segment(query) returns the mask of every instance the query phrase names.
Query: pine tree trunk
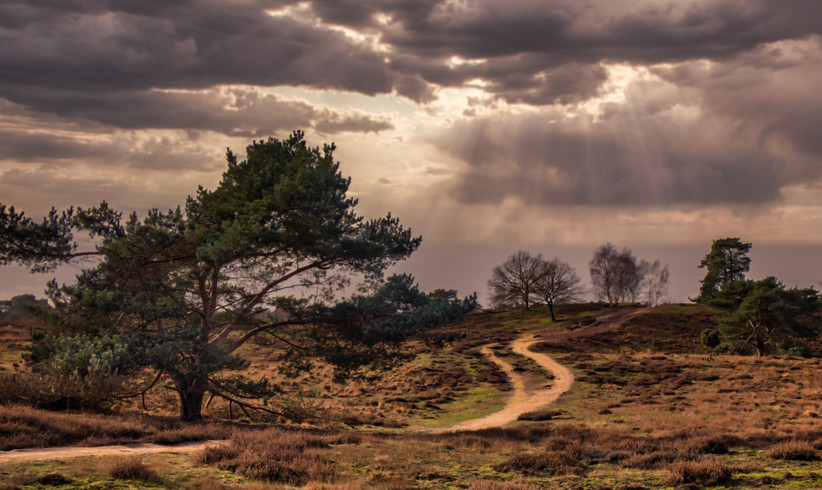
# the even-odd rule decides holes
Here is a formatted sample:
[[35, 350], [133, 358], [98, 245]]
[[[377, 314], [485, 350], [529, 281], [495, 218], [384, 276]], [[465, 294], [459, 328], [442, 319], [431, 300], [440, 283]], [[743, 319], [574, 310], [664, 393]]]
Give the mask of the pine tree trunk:
[[180, 398], [180, 419], [184, 421], [198, 421], [202, 419], [201, 411], [207, 384], [205, 379], [197, 378], [192, 379], [187, 379], [175, 380], [175, 384]]

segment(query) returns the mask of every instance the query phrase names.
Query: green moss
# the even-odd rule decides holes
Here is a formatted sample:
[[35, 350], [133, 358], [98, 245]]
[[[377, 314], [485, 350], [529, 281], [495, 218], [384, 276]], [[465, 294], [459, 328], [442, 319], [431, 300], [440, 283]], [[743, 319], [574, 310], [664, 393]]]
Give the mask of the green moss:
[[469, 389], [465, 395], [452, 402], [440, 404], [441, 412], [434, 418], [427, 420], [422, 420], [409, 427], [409, 429], [448, 427], [463, 421], [482, 417], [498, 411], [502, 409], [511, 392], [506, 393], [498, 390], [492, 386], [484, 384]]

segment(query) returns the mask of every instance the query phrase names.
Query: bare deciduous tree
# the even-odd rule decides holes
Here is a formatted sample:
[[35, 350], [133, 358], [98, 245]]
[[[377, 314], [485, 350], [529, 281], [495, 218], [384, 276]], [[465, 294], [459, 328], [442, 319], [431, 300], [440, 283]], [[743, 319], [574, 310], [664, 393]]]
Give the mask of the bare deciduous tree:
[[601, 299], [607, 300], [611, 304], [616, 304], [627, 300], [634, 301], [638, 295], [642, 277], [642, 270], [631, 250], [627, 247], [619, 250], [610, 243], [606, 243], [598, 248], [589, 264], [592, 284], [595, 294]]
[[521, 306], [529, 310], [531, 303], [531, 297], [535, 292], [536, 285], [542, 270], [542, 264], [545, 262], [541, 255], [533, 256], [524, 251], [518, 251], [513, 254], [502, 264], [493, 269], [492, 276], [488, 283], [491, 294], [490, 299], [495, 308]]
[[669, 278], [670, 276], [668, 265], [662, 266], [658, 259], [651, 264], [643, 260], [642, 265], [644, 276], [642, 282], [646, 301], [649, 306], [657, 306], [667, 299]]
[[544, 261], [542, 265], [542, 271], [538, 278], [535, 288], [536, 295], [549, 306], [552, 321], [556, 321], [554, 310], [554, 305], [565, 304], [576, 301], [581, 297], [583, 290], [579, 284], [581, 280], [572, 266], [556, 258], [549, 261]]

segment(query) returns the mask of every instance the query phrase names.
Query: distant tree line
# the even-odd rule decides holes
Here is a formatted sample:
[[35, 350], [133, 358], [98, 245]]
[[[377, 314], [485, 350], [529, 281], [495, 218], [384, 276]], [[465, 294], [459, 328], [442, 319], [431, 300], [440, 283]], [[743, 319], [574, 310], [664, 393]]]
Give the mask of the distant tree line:
[[[516, 251], [500, 265], [494, 268], [488, 284], [491, 303], [496, 308], [530, 307], [534, 304], [546, 304], [549, 308], [552, 319], [556, 320], [553, 306], [576, 302], [584, 298], [586, 290], [581, 286], [581, 279], [573, 267], [558, 258], [546, 259], [539, 253], [535, 256], [525, 251]], [[640, 300], [655, 306], [665, 300], [670, 276], [667, 264], [663, 266], [658, 259], [652, 262], [637, 259], [629, 248], [619, 249], [607, 242], [596, 250], [590, 264], [591, 283], [594, 296], [611, 304]]]
[[37, 299], [33, 294], [24, 294], [12, 297], [10, 300], [0, 300], [0, 320], [18, 320], [33, 319], [38, 317], [38, 312], [45, 308], [49, 307], [47, 299]]
[[610, 243], [606, 243], [598, 248], [589, 264], [593, 291], [598, 299], [606, 301], [610, 304], [616, 304], [628, 301], [633, 302], [640, 300], [652, 306], [656, 306], [666, 299], [670, 275], [668, 265], [662, 266], [658, 259], [651, 263], [645, 260], [638, 260], [630, 249], [626, 247], [620, 250]]

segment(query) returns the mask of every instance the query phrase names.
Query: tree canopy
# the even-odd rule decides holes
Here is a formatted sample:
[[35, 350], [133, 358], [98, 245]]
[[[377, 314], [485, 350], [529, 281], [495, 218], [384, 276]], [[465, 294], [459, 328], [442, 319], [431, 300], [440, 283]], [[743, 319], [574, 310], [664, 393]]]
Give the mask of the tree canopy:
[[616, 304], [628, 300], [635, 300], [639, 292], [643, 274], [639, 263], [631, 250], [627, 247], [620, 250], [610, 243], [606, 243], [598, 248], [594, 253], [593, 257], [589, 264], [592, 287], [597, 296], [611, 304]]
[[774, 277], [768, 277], [758, 281], [734, 281], [725, 285], [708, 304], [725, 309], [726, 313], [720, 322], [720, 328], [732, 345], [738, 346], [740, 351], [750, 347], [760, 356], [777, 349], [787, 349], [797, 344], [797, 339], [814, 333], [813, 329], [807, 321], [808, 315], [818, 308], [818, 292], [812, 288], [788, 288]]
[[555, 321], [554, 305], [577, 301], [583, 292], [579, 285], [580, 279], [572, 267], [557, 258], [549, 260], [544, 259], [541, 254], [534, 256], [524, 251], [518, 251], [508, 257], [504, 263], [493, 269], [491, 278], [488, 282], [492, 302], [495, 307], [503, 308], [523, 306], [528, 310], [532, 304], [541, 302], [549, 306], [552, 317]]
[[506, 307], [523, 306], [528, 310], [533, 300], [532, 295], [536, 294], [536, 284], [542, 270], [544, 260], [541, 255], [533, 256], [528, 252], [520, 250], [508, 257], [503, 264], [495, 267], [488, 282], [490, 293], [490, 300], [495, 307]]
[[[342, 176], [333, 157], [334, 146], [309, 147], [302, 132], [297, 131], [285, 140], [270, 139], [249, 144], [244, 161], [228, 150], [227, 167], [214, 191], [201, 188], [180, 207], [164, 211], [152, 209], [142, 218], [135, 213], [125, 219], [105, 202], [91, 209], [53, 210], [39, 223], [10, 207], [0, 205], [0, 264], [23, 263], [35, 271], [46, 271], [78, 257], [97, 257], [96, 265], [82, 271], [73, 285], [50, 284], [48, 294], [55, 307], [50, 321], [65, 340], [45, 339], [33, 357], [45, 364], [56, 360], [59, 350], [76, 344], [75, 352], [94, 352], [87, 347], [95, 342], [111, 351], [102, 367], [120, 372], [150, 368], [169, 379], [179, 395], [182, 419], [199, 420], [205, 392], [235, 400], [272, 393], [270, 385], [240, 379], [234, 371], [245, 363], [236, 353], [243, 344], [261, 332], [273, 335], [294, 351], [294, 366], [308, 366], [304, 360], [319, 357], [340, 366], [342, 374], [363, 365], [384, 363], [395, 355], [400, 342], [431, 327], [459, 317], [476, 306], [475, 298], [433, 297], [420, 292], [410, 276], [396, 276], [382, 281], [383, 270], [417, 250], [421, 240], [391, 216], [366, 221], [355, 213], [356, 200], [347, 196], [350, 180]], [[339, 292], [351, 284], [352, 277], [361, 277], [368, 291], [341, 301]], [[94, 250], [81, 250], [74, 234], [84, 231], [96, 239]], [[78, 354], [72, 362], [92, 362]]]
[[732, 282], [744, 280], [750, 266], [750, 259], [747, 255], [752, 247], [752, 243], [744, 243], [738, 238], [730, 238], [714, 239], [710, 250], [700, 263], [699, 268], [706, 268], [706, 273], [701, 282], [699, 295], [694, 300], [695, 302], [706, 303], [714, 299], [719, 291]]
[[540, 274], [536, 282], [535, 293], [539, 299], [548, 305], [552, 320], [556, 321], [554, 306], [578, 301], [583, 294], [583, 290], [580, 284], [581, 279], [575, 271], [573, 267], [557, 258], [543, 261]]
[[10, 300], [0, 301], [0, 320], [19, 320], [36, 318], [38, 313], [49, 307], [47, 299], [37, 299], [33, 294], [23, 294], [12, 297]]

